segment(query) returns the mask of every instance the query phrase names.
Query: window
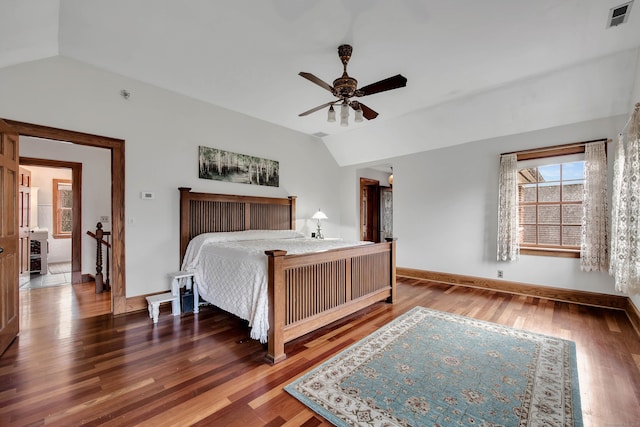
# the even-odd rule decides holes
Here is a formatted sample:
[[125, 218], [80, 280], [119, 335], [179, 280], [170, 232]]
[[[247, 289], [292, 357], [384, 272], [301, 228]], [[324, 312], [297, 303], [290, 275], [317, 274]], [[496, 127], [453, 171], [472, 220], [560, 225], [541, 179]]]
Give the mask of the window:
[[607, 271], [609, 261], [607, 228], [607, 140], [600, 139], [586, 142], [501, 154], [499, 170], [497, 256], [498, 261], [516, 261], [520, 254], [557, 256], [581, 258], [580, 267], [582, 271]]
[[72, 209], [73, 201], [72, 184], [71, 180], [67, 180], [53, 179], [53, 202], [54, 228], [53, 238], [70, 238], [72, 234], [72, 227], [73, 223], [72, 218]]
[[[574, 153], [558, 156], [555, 150], [538, 153], [538, 158], [521, 161], [518, 155], [518, 197], [519, 241], [521, 253], [532, 255], [552, 255], [574, 257], [580, 257], [584, 181], [585, 177], [584, 166], [584, 155]], [[579, 151], [584, 152], [584, 146]]]

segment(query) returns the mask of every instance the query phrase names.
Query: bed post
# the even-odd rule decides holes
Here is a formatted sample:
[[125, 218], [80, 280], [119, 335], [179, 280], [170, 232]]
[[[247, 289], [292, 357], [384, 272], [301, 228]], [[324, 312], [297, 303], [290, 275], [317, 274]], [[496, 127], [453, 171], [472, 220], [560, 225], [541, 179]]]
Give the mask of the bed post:
[[386, 241], [390, 243], [390, 249], [391, 275], [390, 279], [391, 289], [391, 293], [387, 301], [389, 303], [393, 303], [395, 299], [396, 289], [396, 238], [385, 238]]
[[180, 195], [180, 254], [179, 265], [181, 265], [190, 239], [191, 238], [190, 233], [189, 224], [191, 216], [190, 211], [190, 195], [191, 187], [179, 187]]
[[289, 196], [290, 204], [289, 213], [290, 211], [290, 224], [289, 229], [294, 230], [296, 230], [296, 196]]
[[268, 258], [268, 317], [269, 321], [267, 358], [272, 365], [286, 359], [284, 349], [285, 303], [284, 280], [283, 261], [287, 251], [281, 250], [270, 250], [265, 252]]

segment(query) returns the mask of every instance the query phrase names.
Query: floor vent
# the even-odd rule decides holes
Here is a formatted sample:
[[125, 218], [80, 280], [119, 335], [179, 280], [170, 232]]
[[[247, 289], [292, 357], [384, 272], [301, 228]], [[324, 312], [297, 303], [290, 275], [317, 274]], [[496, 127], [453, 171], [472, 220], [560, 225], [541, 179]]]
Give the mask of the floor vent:
[[608, 18], [607, 23], [607, 28], [613, 27], [627, 22], [633, 2], [633, 0], [631, 1], [610, 9]]

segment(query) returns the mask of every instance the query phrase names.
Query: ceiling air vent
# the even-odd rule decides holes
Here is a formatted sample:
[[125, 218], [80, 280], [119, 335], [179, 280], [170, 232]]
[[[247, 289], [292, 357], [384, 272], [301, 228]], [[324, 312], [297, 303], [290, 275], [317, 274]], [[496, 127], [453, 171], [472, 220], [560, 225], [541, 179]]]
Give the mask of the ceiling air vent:
[[607, 28], [614, 27], [627, 22], [631, 7], [633, 3], [633, 0], [631, 1], [610, 9], [608, 18], [607, 23]]
[[317, 132], [311, 135], [314, 136], [318, 138], [322, 138], [326, 136], [328, 136], [328, 134], [323, 132]]

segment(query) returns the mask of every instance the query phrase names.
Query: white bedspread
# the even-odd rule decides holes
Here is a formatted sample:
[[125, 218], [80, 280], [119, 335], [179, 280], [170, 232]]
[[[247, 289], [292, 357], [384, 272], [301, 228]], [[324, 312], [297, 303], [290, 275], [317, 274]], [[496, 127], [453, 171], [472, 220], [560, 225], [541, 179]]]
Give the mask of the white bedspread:
[[182, 269], [194, 271], [195, 284], [201, 296], [207, 301], [222, 309], [248, 321], [251, 328], [250, 337], [263, 343], [267, 341], [268, 323], [268, 305], [267, 256], [263, 253], [267, 250], [285, 250], [289, 254], [297, 254], [321, 251], [371, 243], [358, 241], [324, 240], [306, 238], [300, 233], [289, 230], [282, 231], [254, 231], [219, 233], [208, 233], [197, 236], [189, 243], [183, 262]]

